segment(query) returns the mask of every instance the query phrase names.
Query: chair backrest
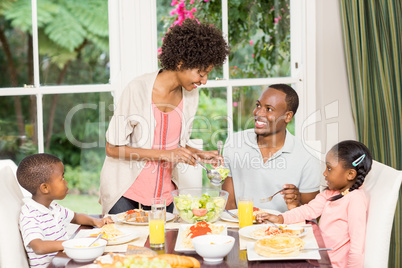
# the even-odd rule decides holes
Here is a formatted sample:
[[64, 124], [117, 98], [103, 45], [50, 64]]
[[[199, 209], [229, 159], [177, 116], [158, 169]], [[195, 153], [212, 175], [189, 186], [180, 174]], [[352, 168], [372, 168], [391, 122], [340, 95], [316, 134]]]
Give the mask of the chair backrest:
[[20, 267], [22, 268], [29, 267], [26, 253], [23, 244], [22, 238], [19, 229], [19, 219], [20, 209], [23, 203], [22, 199], [23, 195], [15, 177], [15, 171], [9, 166], [0, 167], [0, 213], [1, 217], [0, 226], [0, 267]]
[[367, 176], [363, 185], [369, 198], [369, 204], [367, 226], [365, 246], [365, 259], [364, 268], [384, 268], [388, 267], [388, 261], [390, 241], [395, 211], [402, 179], [402, 171], [399, 171], [376, 161], [373, 161], [372, 169]]
[[[16, 179], [16, 172], [18, 167], [17, 166], [13, 161], [9, 159], [4, 159], [6, 160], [0, 160], [0, 170], [4, 167], [8, 166], [9, 167], [10, 167]], [[32, 194], [28, 192], [28, 191], [23, 188], [18, 184], [19, 185], [21, 190], [24, 197], [32, 197]]]

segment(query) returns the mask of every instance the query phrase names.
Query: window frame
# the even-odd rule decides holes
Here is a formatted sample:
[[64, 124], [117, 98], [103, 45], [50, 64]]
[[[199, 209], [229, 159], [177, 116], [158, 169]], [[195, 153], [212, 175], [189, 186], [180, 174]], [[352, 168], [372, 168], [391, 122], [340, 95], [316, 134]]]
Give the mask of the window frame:
[[[43, 95], [55, 94], [88, 93], [110, 92], [113, 96], [115, 105], [123, 90], [131, 79], [144, 73], [154, 71], [158, 68], [157, 57], [157, 25], [156, 16], [157, 0], [142, 1], [138, 0], [108, 0], [109, 22], [109, 44], [110, 66], [110, 79], [108, 84], [45, 86], [40, 85], [37, 21], [37, 0], [31, 0], [32, 6], [32, 28], [34, 75], [34, 84], [23, 87], [11, 88], [0, 88], [0, 96], [14, 96], [35, 95], [37, 104], [37, 121], [38, 153], [44, 153]], [[242, 79], [229, 79], [229, 61], [223, 65], [223, 78], [218, 80], [209, 80], [207, 84], [200, 88], [224, 87], [227, 91], [228, 136], [233, 133], [233, 104], [232, 93], [233, 87], [242, 86], [268, 85], [275, 83], [281, 83], [292, 84], [299, 95], [300, 105], [296, 114], [295, 135], [305, 141], [315, 141], [317, 129], [314, 123], [308, 124], [308, 115], [313, 113], [316, 109], [316, 84], [315, 77], [316, 45], [315, 27], [316, 15], [315, 4], [313, 0], [290, 0], [291, 28], [291, 77], [285, 77]], [[228, 0], [222, 0], [222, 31], [227, 37], [228, 29]]]

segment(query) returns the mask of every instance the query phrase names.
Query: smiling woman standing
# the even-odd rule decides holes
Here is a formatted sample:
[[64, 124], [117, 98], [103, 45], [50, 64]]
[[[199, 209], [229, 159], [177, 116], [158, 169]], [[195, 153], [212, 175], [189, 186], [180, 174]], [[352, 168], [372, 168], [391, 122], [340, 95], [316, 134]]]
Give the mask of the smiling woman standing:
[[114, 214], [137, 208], [141, 205], [145, 209], [150, 209], [151, 199], [157, 197], [166, 198], [167, 211], [173, 212], [173, 198], [170, 191], [175, 190], [177, 183], [172, 180], [172, 171], [176, 163], [196, 164], [195, 158], [202, 159], [206, 161], [216, 161], [218, 156], [216, 151], [201, 151], [186, 145], [191, 133], [192, 123], [198, 107], [198, 86], [206, 84], [208, 75], [214, 67], [223, 65], [229, 53], [229, 48], [220, 30], [210, 25], [187, 19], [182, 24], [171, 27], [163, 39], [162, 50], [159, 58], [162, 69], [153, 73], [145, 74], [132, 80], [124, 90], [109, 125], [106, 135], [106, 158], [101, 172], [100, 199], [103, 213]]

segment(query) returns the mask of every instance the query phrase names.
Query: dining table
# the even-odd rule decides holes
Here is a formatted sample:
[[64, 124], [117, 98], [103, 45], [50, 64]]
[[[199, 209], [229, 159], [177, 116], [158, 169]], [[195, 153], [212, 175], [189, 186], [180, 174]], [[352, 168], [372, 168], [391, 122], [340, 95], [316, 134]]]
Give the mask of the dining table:
[[[285, 258], [281, 260], [248, 260], [247, 248], [246, 244], [250, 242], [239, 234], [239, 230], [238, 223], [222, 221], [221, 219], [213, 224], [224, 224], [227, 228], [227, 235], [235, 237], [235, 243], [232, 249], [222, 262], [213, 264], [204, 262], [202, 257], [195, 252], [184, 252], [176, 251], [175, 248], [180, 226], [186, 223], [175, 220], [166, 223], [165, 228], [165, 247], [157, 250], [153, 249], [157, 254], [163, 254], [167, 253], [172, 254], [190, 256], [196, 258], [200, 263], [202, 267], [240, 267], [301, 267], [332, 267], [328, 254], [326, 250], [319, 251], [319, 257], [315, 259], [297, 259]], [[107, 246], [104, 254], [117, 251], [123, 254], [127, 251], [127, 245], [132, 245], [150, 248], [148, 226], [143, 226], [129, 225], [125, 224], [125, 228], [130, 228], [140, 233], [140, 237], [121, 245]], [[68, 257], [64, 252], [59, 251], [47, 268], [64, 268], [89, 267], [92, 262], [86, 263], [82, 263], [76, 262]], [[325, 246], [320, 229], [315, 221], [306, 221], [303, 225], [310, 230], [311, 234], [315, 239], [319, 248], [325, 248]], [[69, 239], [72, 239], [82, 232], [89, 231], [95, 227], [90, 226], [79, 226]]]

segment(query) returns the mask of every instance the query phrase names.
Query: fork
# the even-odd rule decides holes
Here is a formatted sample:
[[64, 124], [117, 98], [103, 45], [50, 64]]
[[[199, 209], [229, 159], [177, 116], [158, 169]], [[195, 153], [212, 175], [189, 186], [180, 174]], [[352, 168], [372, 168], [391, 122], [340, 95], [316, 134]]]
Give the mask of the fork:
[[282, 189], [278, 191], [271, 196], [266, 198], [260, 199], [260, 202], [263, 203], [272, 201], [273, 197], [284, 190], [285, 189]]

